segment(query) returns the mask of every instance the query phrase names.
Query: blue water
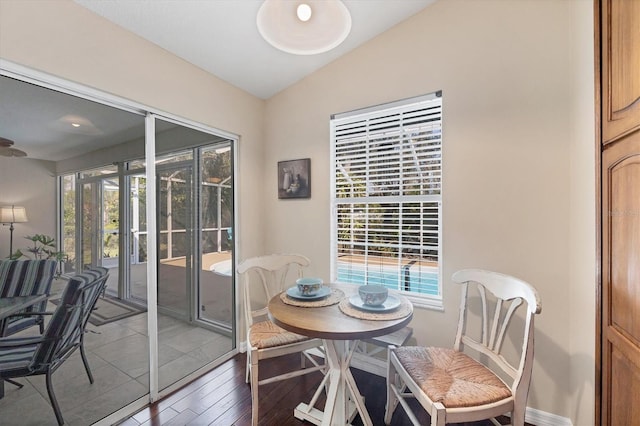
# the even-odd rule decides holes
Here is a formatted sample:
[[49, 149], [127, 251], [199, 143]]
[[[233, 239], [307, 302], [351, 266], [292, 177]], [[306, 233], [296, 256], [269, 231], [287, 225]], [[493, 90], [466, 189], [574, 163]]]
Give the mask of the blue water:
[[438, 295], [438, 271], [429, 272], [416, 268], [418, 267], [409, 268], [408, 274], [404, 273], [398, 274], [396, 268], [382, 268], [370, 269], [365, 280], [365, 271], [363, 267], [346, 264], [338, 264], [338, 281], [341, 282], [357, 284], [371, 284], [382, 285], [391, 289], [409, 291], [421, 294], [434, 295]]

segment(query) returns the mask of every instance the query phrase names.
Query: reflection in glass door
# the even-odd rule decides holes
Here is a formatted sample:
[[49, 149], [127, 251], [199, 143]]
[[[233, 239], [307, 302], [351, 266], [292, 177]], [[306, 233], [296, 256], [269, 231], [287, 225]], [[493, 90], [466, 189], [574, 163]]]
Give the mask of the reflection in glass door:
[[129, 252], [127, 268], [129, 269], [128, 274], [129, 279], [125, 286], [125, 295], [124, 297], [135, 303], [141, 303], [146, 305], [147, 295], [147, 273], [146, 269], [147, 255], [146, 249], [147, 245], [146, 202], [146, 178], [144, 174], [135, 174], [127, 177], [129, 190], [129, 222], [130, 226], [129, 235]]
[[98, 244], [97, 237], [99, 233], [97, 217], [100, 218], [98, 201], [99, 199], [99, 188], [95, 181], [82, 184], [80, 193], [81, 199], [81, 224], [80, 228], [81, 232], [80, 259], [80, 270], [89, 265], [97, 265], [97, 251], [96, 249]]
[[98, 179], [94, 178], [82, 182], [80, 219], [81, 225], [81, 252], [80, 256], [82, 268], [91, 265], [104, 266], [110, 270], [107, 291], [114, 295], [118, 295], [118, 284], [119, 232], [119, 186], [117, 177], [111, 177]]
[[233, 281], [233, 261], [232, 257], [233, 245], [233, 175], [231, 143], [226, 143], [201, 149], [201, 176], [199, 188], [200, 210], [200, 243], [201, 263], [197, 293], [198, 319], [216, 326], [218, 330], [231, 330], [233, 319]]
[[192, 227], [191, 223], [192, 209], [192, 192], [191, 187], [192, 165], [166, 166], [157, 169], [157, 188], [158, 226], [159, 230], [158, 243], [159, 266], [158, 275], [158, 306], [159, 310], [186, 320], [190, 319], [191, 281], [192, 245]]
[[118, 275], [119, 243], [119, 185], [117, 177], [113, 178], [103, 179], [98, 183], [101, 185], [101, 202], [102, 210], [100, 226], [101, 226], [101, 231], [98, 236], [101, 238], [100, 245], [99, 257], [101, 265], [110, 269], [110, 274]]

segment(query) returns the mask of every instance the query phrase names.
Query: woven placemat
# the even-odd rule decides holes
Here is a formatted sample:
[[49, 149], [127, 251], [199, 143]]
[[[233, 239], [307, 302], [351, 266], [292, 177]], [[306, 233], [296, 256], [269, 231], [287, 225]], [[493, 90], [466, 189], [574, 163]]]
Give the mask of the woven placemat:
[[345, 314], [355, 318], [367, 320], [392, 320], [405, 318], [413, 312], [413, 306], [409, 300], [402, 296], [398, 295], [393, 295], [400, 300], [400, 306], [392, 311], [384, 312], [372, 312], [359, 309], [350, 304], [348, 298], [341, 300], [339, 304], [339, 309]]
[[332, 288], [330, 294], [326, 297], [320, 300], [308, 301], [301, 300], [292, 298], [287, 295], [286, 292], [282, 292], [280, 295], [281, 300], [286, 304], [301, 307], [321, 307], [333, 305], [339, 303], [345, 296], [344, 292], [338, 289]]

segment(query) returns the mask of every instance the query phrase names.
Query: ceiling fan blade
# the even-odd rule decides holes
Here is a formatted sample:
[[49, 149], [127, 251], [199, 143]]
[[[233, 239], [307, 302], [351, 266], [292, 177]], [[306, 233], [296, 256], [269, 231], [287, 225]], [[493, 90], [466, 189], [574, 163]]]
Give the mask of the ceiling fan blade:
[[14, 143], [13, 141], [3, 137], [0, 137], [0, 148], [2, 148], [11, 147]]
[[27, 156], [26, 152], [23, 151], [15, 148], [7, 147], [0, 147], [0, 156], [9, 157], [25, 157]]

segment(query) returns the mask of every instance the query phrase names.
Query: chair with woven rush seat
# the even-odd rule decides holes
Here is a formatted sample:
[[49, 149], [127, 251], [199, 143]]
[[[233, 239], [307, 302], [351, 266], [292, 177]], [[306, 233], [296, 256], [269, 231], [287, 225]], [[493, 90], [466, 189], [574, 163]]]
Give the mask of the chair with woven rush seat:
[[[106, 286], [107, 270], [103, 268], [93, 268], [71, 278], [64, 290], [59, 304], [53, 313], [43, 335], [34, 337], [7, 337], [0, 339], [0, 379], [9, 379], [39, 375], [45, 375], [47, 391], [59, 425], [64, 424], [62, 413], [56, 399], [52, 384], [52, 373], [70, 357], [76, 349], [80, 348], [82, 360], [90, 382], [93, 383], [93, 377], [84, 351], [83, 342], [86, 324], [98, 298]], [[43, 312], [34, 314], [48, 314]]]
[[[267, 307], [268, 301], [274, 296], [285, 290], [289, 286], [293, 285], [296, 278], [302, 277], [302, 270], [310, 264], [309, 259], [301, 255], [289, 254], [275, 254], [247, 259], [238, 265], [237, 272], [242, 278], [242, 282], [248, 347], [247, 352], [246, 381], [251, 380], [252, 410], [252, 425], [258, 425], [258, 387], [264, 384], [318, 371], [323, 371], [326, 367], [318, 363], [313, 357], [305, 352], [310, 349], [322, 347], [322, 340], [314, 339], [287, 331], [273, 324], [267, 317], [268, 312]], [[301, 353], [301, 369], [259, 380], [259, 361], [297, 352]], [[314, 366], [305, 369], [305, 359], [309, 360]]]
[[[420, 424], [407, 402], [406, 398], [415, 398], [430, 416], [432, 426], [442, 426], [448, 423], [468, 422], [489, 419], [495, 424], [499, 425], [494, 417], [510, 412], [512, 425], [524, 425], [525, 411], [533, 363], [534, 316], [541, 312], [541, 304], [535, 288], [522, 280], [503, 274], [475, 269], [457, 271], [452, 277], [453, 281], [462, 285], [462, 292], [457, 330], [453, 348], [425, 347], [388, 347], [387, 398], [385, 423], [390, 424], [395, 409], [399, 402], [414, 425]], [[523, 340], [510, 353], [502, 349], [506, 336]], [[522, 305], [524, 318], [522, 330], [516, 330], [514, 315]], [[469, 290], [476, 287], [479, 298], [475, 299], [470, 295]]]
[[[49, 295], [53, 279], [56, 271], [57, 261], [52, 259], [37, 259], [33, 260], [0, 260], [0, 298], [33, 295], [44, 294]], [[3, 322], [5, 330], [0, 330], [0, 336], [9, 336], [34, 325], [38, 325], [42, 334], [44, 330], [44, 319], [42, 315], [16, 315]], [[22, 313], [46, 311], [47, 299], [26, 309]]]

